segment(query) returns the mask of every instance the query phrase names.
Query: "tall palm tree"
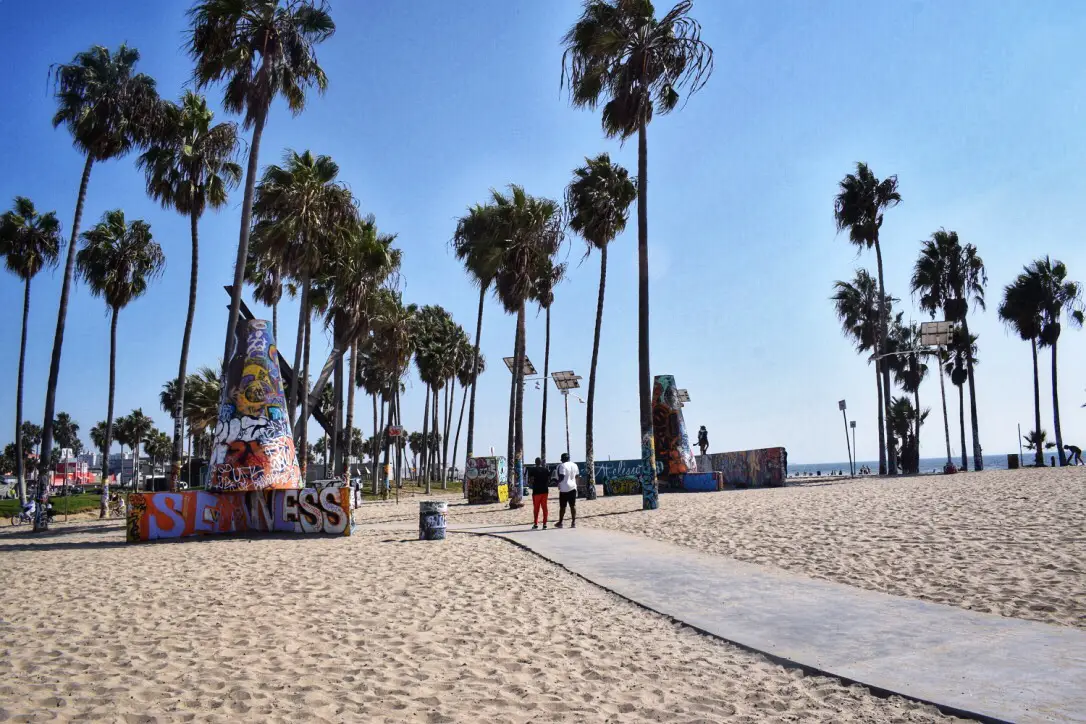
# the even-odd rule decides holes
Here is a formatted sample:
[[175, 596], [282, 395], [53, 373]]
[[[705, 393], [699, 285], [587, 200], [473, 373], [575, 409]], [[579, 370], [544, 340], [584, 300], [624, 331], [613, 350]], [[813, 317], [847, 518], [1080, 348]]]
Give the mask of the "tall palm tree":
[[876, 362], [875, 368], [877, 388], [877, 410], [880, 458], [880, 474], [885, 474], [887, 441], [885, 435], [885, 412], [884, 397], [892, 393], [887, 383], [884, 387], [882, 368], [877, 359], [881, 313], [883, 308], [890, 309], [895, 299], [884, 297], [884, 305], [879, 303], [879, 286], [867, 269], [857, 269], [852, 282], [838, 281], [834, 283], [834, 293], [831, 298], [834, 303], [836, 315], [841, 323], [843, 333], [854, 342], [859, 353], [869, 353]]
[[1045, 256], [1027, 265], [1016, 281], [1024, 286], [1039, 313], [1040, 328], [1039, 339], [1040, 347], [1051, 347], [1051, 366], [1054, 434], [1060, 465], [1064, 467], [1067, 463], [1063, 440], [1059, 409], [1058, 389], [1057, 345], [1062, 329], [1062, 317], [1065, 312], [1074, 326], [1081, 327], [1083, 323], [1082, 284], [1067, 279], [1067, 266], [1062, 262]]
[[[154, 79], [133, 70], [140, 57], [137, 50], [122, 44], [114, 54], [99, 45], [76, 55], [71, 63], [58, 65], [53, 70], [58, 108], [53, 118], [54, 127], [64, 125], [72, 136], [73, 144], [85, 157], [65, 264], [45, 402], [41, 467], [36, 494], [39, 509], [43, 511], [53, 439], [52, 428], [70, 289], [75, 267], [75, 257], [86, 193], [93, 164], [126, 155], [135, 146], [145, 143], [151, 132], [158, 105]], [[40, 515], [35, 522], [35, 531], [47, 529], [47, 519]]]
[[626, 228], [630, 206], [637, 196], [637, 185], [630, 180], [627, 170], [618, 164], [612, 164], [608, 154], [604, 153], [592, 159], [586, 158], [586, 165], [574, 170], [574, 178], [566, 190], [566, 206], [571, 228], [586, 240], [586, 257], [594, 248], [600, 251], [600, 279], [587, 398], [586, 423], [586, 464], [588, 479], [586, 497], [591, 500], [596, 498], [594, 459], [594, 403], [607, 270], [607, 256], [609, 244]]
[[[1038, 341], [1041, 335], [1042, 323], [1039, 295], [1035, 279], [1027, 273], [1021, 273], [1012, 283], [1005, 286], [1003, 298], [998, 308], [998, 315], [1001, 321], [1016, 332], [1023, 341], [1030, 341], [1033, 367], [1034, 431], [1038, 433], [1043, 432], [1041, 425], [1039, 371], [1038, 356]], [[1031, 448], [1035, 451], [1034, 463], [1036, 467], [1044, 467], [1043, 450], [1041, 444]]]
[[54, 212], [39, 214], [30, 199], [19, 196], [14, 199], [12, 210], [4, 213], [0, 220], [0, 256], [4, 257], [6, 268], [24, 281], [24, 297], [17, 385], [15, 427], [15, 471], [20, 502], [24, 505], [27, 499], [23, 444], [21, 432], [22, 422], [24, 376], [31, 284], [32, 279], [45, 267], [56, 267], [61, 242], [59, 223]]
[[[481, 353], [477, 354], [474, 346], [469, 343], [469, 347], [461, 352], [460, 358], [463, 363], [457, 373], [458, 380], [463, 390], [462, 403], [455, 437], [452, 460], [454, 465], [458, 459], [458, 449], [461, 429], [469, 391], [473, 389], [477, 379], [486, 369], [486, 363], [485, 358]], [[465, 485], [463, 494], [466, 498], [467, 490]], [[466, 466], [462, 469], [466, 471]]]
[[[480, 356], [480, 344], [485, 297], [492, 284], [500, 265], [505, 241], [501, 236], [495, 206], [477, 204], [468, 209], [468, 213], [458, 220], [452, 244], [456, 258], [463, 263], [473, 283], [479, 287], [479, 302], [473, 355], [477, 369]], [[469, 458], [475, 454], [474, 436], [477, 380], [476, 375], [472, 380], [466, 446], [466, 453]]]
[[110, 313], [110, 362], [105, 446], [107, 450], [111, 442], [115, 393], [117, 325], [120, 310], [145, 293], [149, 282], [161, 274], [165, 265], [165, 258], [161, 248], [152, 238], [150, 226], [140, 219], [126, 223], [123, 211], [113, 210], [105, 213], [101, 222], [83, 234], [83, 247], [77, 254], [77, 264], [80, 274], [87, 283], [93, 296], [104, 298]]
[[[961, 327], [964, 339], [969, 337], [968, 313], [970, 306], [985, 308], [984, 296], [987, 279], [983, 261], [972, 244], [961, 244], [956, 232], [940, 229], [924, 242], [913, 272], [911, 283], [913, 294], [919, 294], [920, 307], [933, 316], [941, 309], [946, 319]], [[974, 470], [983, 470], [983, 457], [979, 434], [972, 355], [966, 354], [964, 358], [970, 393], [970, 408], [973, 444]]]
[[106, 423], [104, 420], [96, 423], [91, 429], [89, 433], [92, 443], [95, 449], [101, 452], [102, 456], [102, 490], [100, 498], [100, 519], [105, 518], [107, 514], [107, 506], [109, 494], [108, 489], [109, 462], [108, 457], [108, 451], [105, 446], [106, 436]]
[[[839, 184], [839, 192], [835, 199], [834, 208], [835, 220], [838, 232], [848, 229], [850, 242], [861, 249], [875, 249], [878, 275], [879, 327], [874, 350], [877, 366], [882, 376], [884, 414], [888, 422], [891, 402], [890, 367], [882, 357], [887, 351], [888, 324], [890, 311], [884, 301], [887, 297], [885, 286], [882, 253], [880, 242], [880, 232], [886, 210], [899, 204], [901, 200], [895, 175], [880, 181], [865, 163], [856, 163], [856, 173], [846, 175]], [[880, 450], [880, 473], [896, 474], [896, 455], [887, 433], [880, 432], [880, 445], [885, 439], [885, 449]]]
[[514, 431], [511, 470], [516, 482], [511, 487], [509, 502], [511, 508], [522, 507], [524, 434], [523, 427], [524, 360], [526, 356], [525, 321], [525, 305], [532, 298], [539, 275], [538, 269], [557, 253], [564, 239], [562, 212], [560, 205], [551, 199], [531, 197], [521, 186], [512, 185], [508, 196], [496, 191], [491, 192], [498, 220], [499, 238], [506, 239], [501, 263], [494, 281], [498, 297], [507, 313], [518, 315], [514, 348], [513, 386], [511, 397], [511, 412]]
[[[289, 393], [288, 408], [293, 421], [301, 390], [302, 412], [295, 423], [295, 438], [300, 450], [304, 445], [310, 399], [301, 380], [307, 379], [303, 364], [308, 367], [308, 355], [303, 356], [306, 334], [314, 309], [312, 297], [313, 280], [318, 277], [333, 247], [349, 235], [358, 221], [357, 206], [348, 189], [337, 181], [339, 167], [329, 156], [287, 151], [284, 157], [284, 166], [268, 165], [253, 200], [255, 255], [259, 258], [275, 257], [282, 260], [285, 270], [300, 286], [301, 301], [293, 367], [294, 375]], [[300, 461], [306, 459], [299, 453]]]
[[968, 470], [968, 453], [965, 420], [964, 388], [968, 380], [968, 371], [970, 367], [978, 364], [977, 356], [976, 335], [970, 335], [967, 339], [962, 329], [958, 329], [954, 335], [943, 359], [944, 370], [959, 391], [959, 415], [962, 457], [962, 470]]
[[141, 476], [140, 453], [143, 442], [149, 439], [154, 429], [153, 420], [144, 414], [141, 408], [137, 408], [128, 415], [128, 421], [130, 437], [129, 441], [134, 454], [134, 490], [138, 492]]
[[[545, 464], [547, 460], [546, 451], [547, 407], [549, 384], [549, 365], [551, 330], [551, 307], [554, 301], [554, 290], [558, 283], [564, 278], [566, 266], [563, 262], [555, 265], [553, 257], [547, 256], [540, 259], [536, 269], [532, 298], [545, 312], [545, 352], [543, 378], [544, 382], [541, 421], [541, 441], [540, 456]], [[449, 434], [446, 429], [446, 439]]]
[[253, 288], [253, 296], [255, 300], [271, 308], [272, 314], [272, 329], [273, 337], [279, 344], [278, 327], [278, 306], [283, 294], [283, 278], [284, 274], [281, 260], [265, 257], [259, 257], [254, 253], [255, 249], [250, 246], [246, 272], [246, 280]]
[[321, 94], [327, 88], [327, 77], [317, 61], [314, 46], [330, 37], [336, 30], [326, 3], [309, 0], [200, 0], [189, 11], [190, 26], [188, 51], [195, 64], [194, 77], [198, 90], [218, 81], [225, 81], [223, 108], [232, 113], [244, 114], [243, 127], [252, 130], [244, 189], [239, 237], [223, 359], [223, 376], [231, 358], [246, 266], [260, 145], [271, 104], [277, 96], [282, 96], [295, 116], [305, 108], [307, 90], [315, 86]]
[[[906, 325], [902, 323], [903, 313], [899, 312], [890, 332], [891, 344], [898, 353], [910, 352], [907, 354], [900, 354], [892, 358], [892, 372], [896, 382], [901, 386], [904, 391], [913, 395], [914, 411], [921, 411], [919, 392], [922, 383], [928, 372], [928, 366], [923, 362], [919, 324], [913, 323]], [[920, 426], [921, 422], [920, 415], [916, 414], [914, 421], [915, 425], [914, 436], [917, 443], [917, 454], [919, 455]]]
[[169, 488], [176, 491], [179, 479], [183, 449], [183, 415], [188, 356], [197, 297], [199, 245], [198, 224], [206, 208], [218, 209], [225, 205], [230, 190], [240, 183], [242, 169], [235, 161], [239, 146], [236, 125], [230, 122], [212, 125], [214, 114], [208, 108], [206, 98], [187, 90], [179, 104], [163, 102], [157, 131], [148, 150], [139, 157], [138, 165], [145, 173], [148, 194], [165, 208], [171, 208], [189, 217], [191, 241], [191, 258], [188, 306], [178, 370], [176, 398], [171, 413], [174, 423]]
[[134, 442], [134, 438], [132, 428], [132, 421], [130, 416], [120, 416], [113, 422], [109, 444], [111, 445], [114, 439], [120, 447], [121, 463], [117, 478], [118, 484], [122, 484], [123, 472], [123, 456], [125, 447], [133, 448]]
[[638, 134], [638, 248], [639, 270], [639, 387], [641, 434], [647, 479], [653, 482], [643, 490], [643, 508], [657, 508], [651, 401], [652, 382], [649, 348], [649, 309], [647, 175], [647, 127], [655, 113], [668, 114], [678, 106], [682, 89], [691, 95], [703, 87], [713, 71], [713, 50], [701, 38], [701, 25], [690, 16], [693, 0], [682, 0], [658, 20], [650, 0], [586, 0], [582, 15], [563, 37], [562, 80], [569, 83], [571, 104], [593, 110], [602, 103], [601, 121], [606, 136], [626, 139]]

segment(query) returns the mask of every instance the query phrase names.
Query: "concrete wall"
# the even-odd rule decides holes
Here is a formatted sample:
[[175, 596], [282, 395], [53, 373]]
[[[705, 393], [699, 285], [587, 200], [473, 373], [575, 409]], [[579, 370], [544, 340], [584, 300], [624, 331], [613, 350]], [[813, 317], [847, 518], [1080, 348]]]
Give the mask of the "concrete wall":
[[466, 465], [466, 473], [467, 495], [469, 504], [476, 504], [506, 502], [509, 496], [508, 475], [507, 463], [505, 457], [477, 457], [468, 459]]
[[778, 487], [784, 485], [787, 474], [787, 451], [782, 447], [712, 454], [697, 457], [698, 471], [715, 471], [723, 473], [726, 485], [733, 487]]

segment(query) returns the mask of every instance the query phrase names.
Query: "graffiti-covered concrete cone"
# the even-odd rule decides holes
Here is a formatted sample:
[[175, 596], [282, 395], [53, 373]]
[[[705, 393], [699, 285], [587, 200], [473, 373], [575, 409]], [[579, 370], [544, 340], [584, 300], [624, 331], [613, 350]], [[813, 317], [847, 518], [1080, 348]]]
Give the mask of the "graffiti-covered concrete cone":
[[264, 320], [248, 320], [238, 322], [235, 351], [227, 370], [208, 475], [208, 491], [254, 491], [302, 488], [301, 474], [289, 422], [277, 351], [269, 323]]

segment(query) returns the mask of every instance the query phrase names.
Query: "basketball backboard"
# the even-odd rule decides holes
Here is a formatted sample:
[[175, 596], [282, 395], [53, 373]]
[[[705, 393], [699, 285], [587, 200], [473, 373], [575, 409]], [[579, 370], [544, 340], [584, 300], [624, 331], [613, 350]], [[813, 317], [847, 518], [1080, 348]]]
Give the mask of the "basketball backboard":
[[948, 346], [956, 330], [956, 324], [952, 322], [942, 321], [935, 322], [926, 322], [921, 324], [921, 345], [927, 347], [933, 347]]

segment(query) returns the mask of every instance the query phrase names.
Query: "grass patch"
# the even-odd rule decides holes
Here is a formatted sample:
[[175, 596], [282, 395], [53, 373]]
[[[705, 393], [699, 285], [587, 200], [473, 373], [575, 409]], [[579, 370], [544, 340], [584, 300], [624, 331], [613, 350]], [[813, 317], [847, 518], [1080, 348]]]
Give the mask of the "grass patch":
[[[49, 498], [53, 505], [55, 515], [74, 514], [99, 509], [100, 501], [100, 494], [78, 494], [70, 496], [57, 496]], [[0, 516], [7, 518], [17, 513], [22, 507], [17, 499], [0, 501]]]

